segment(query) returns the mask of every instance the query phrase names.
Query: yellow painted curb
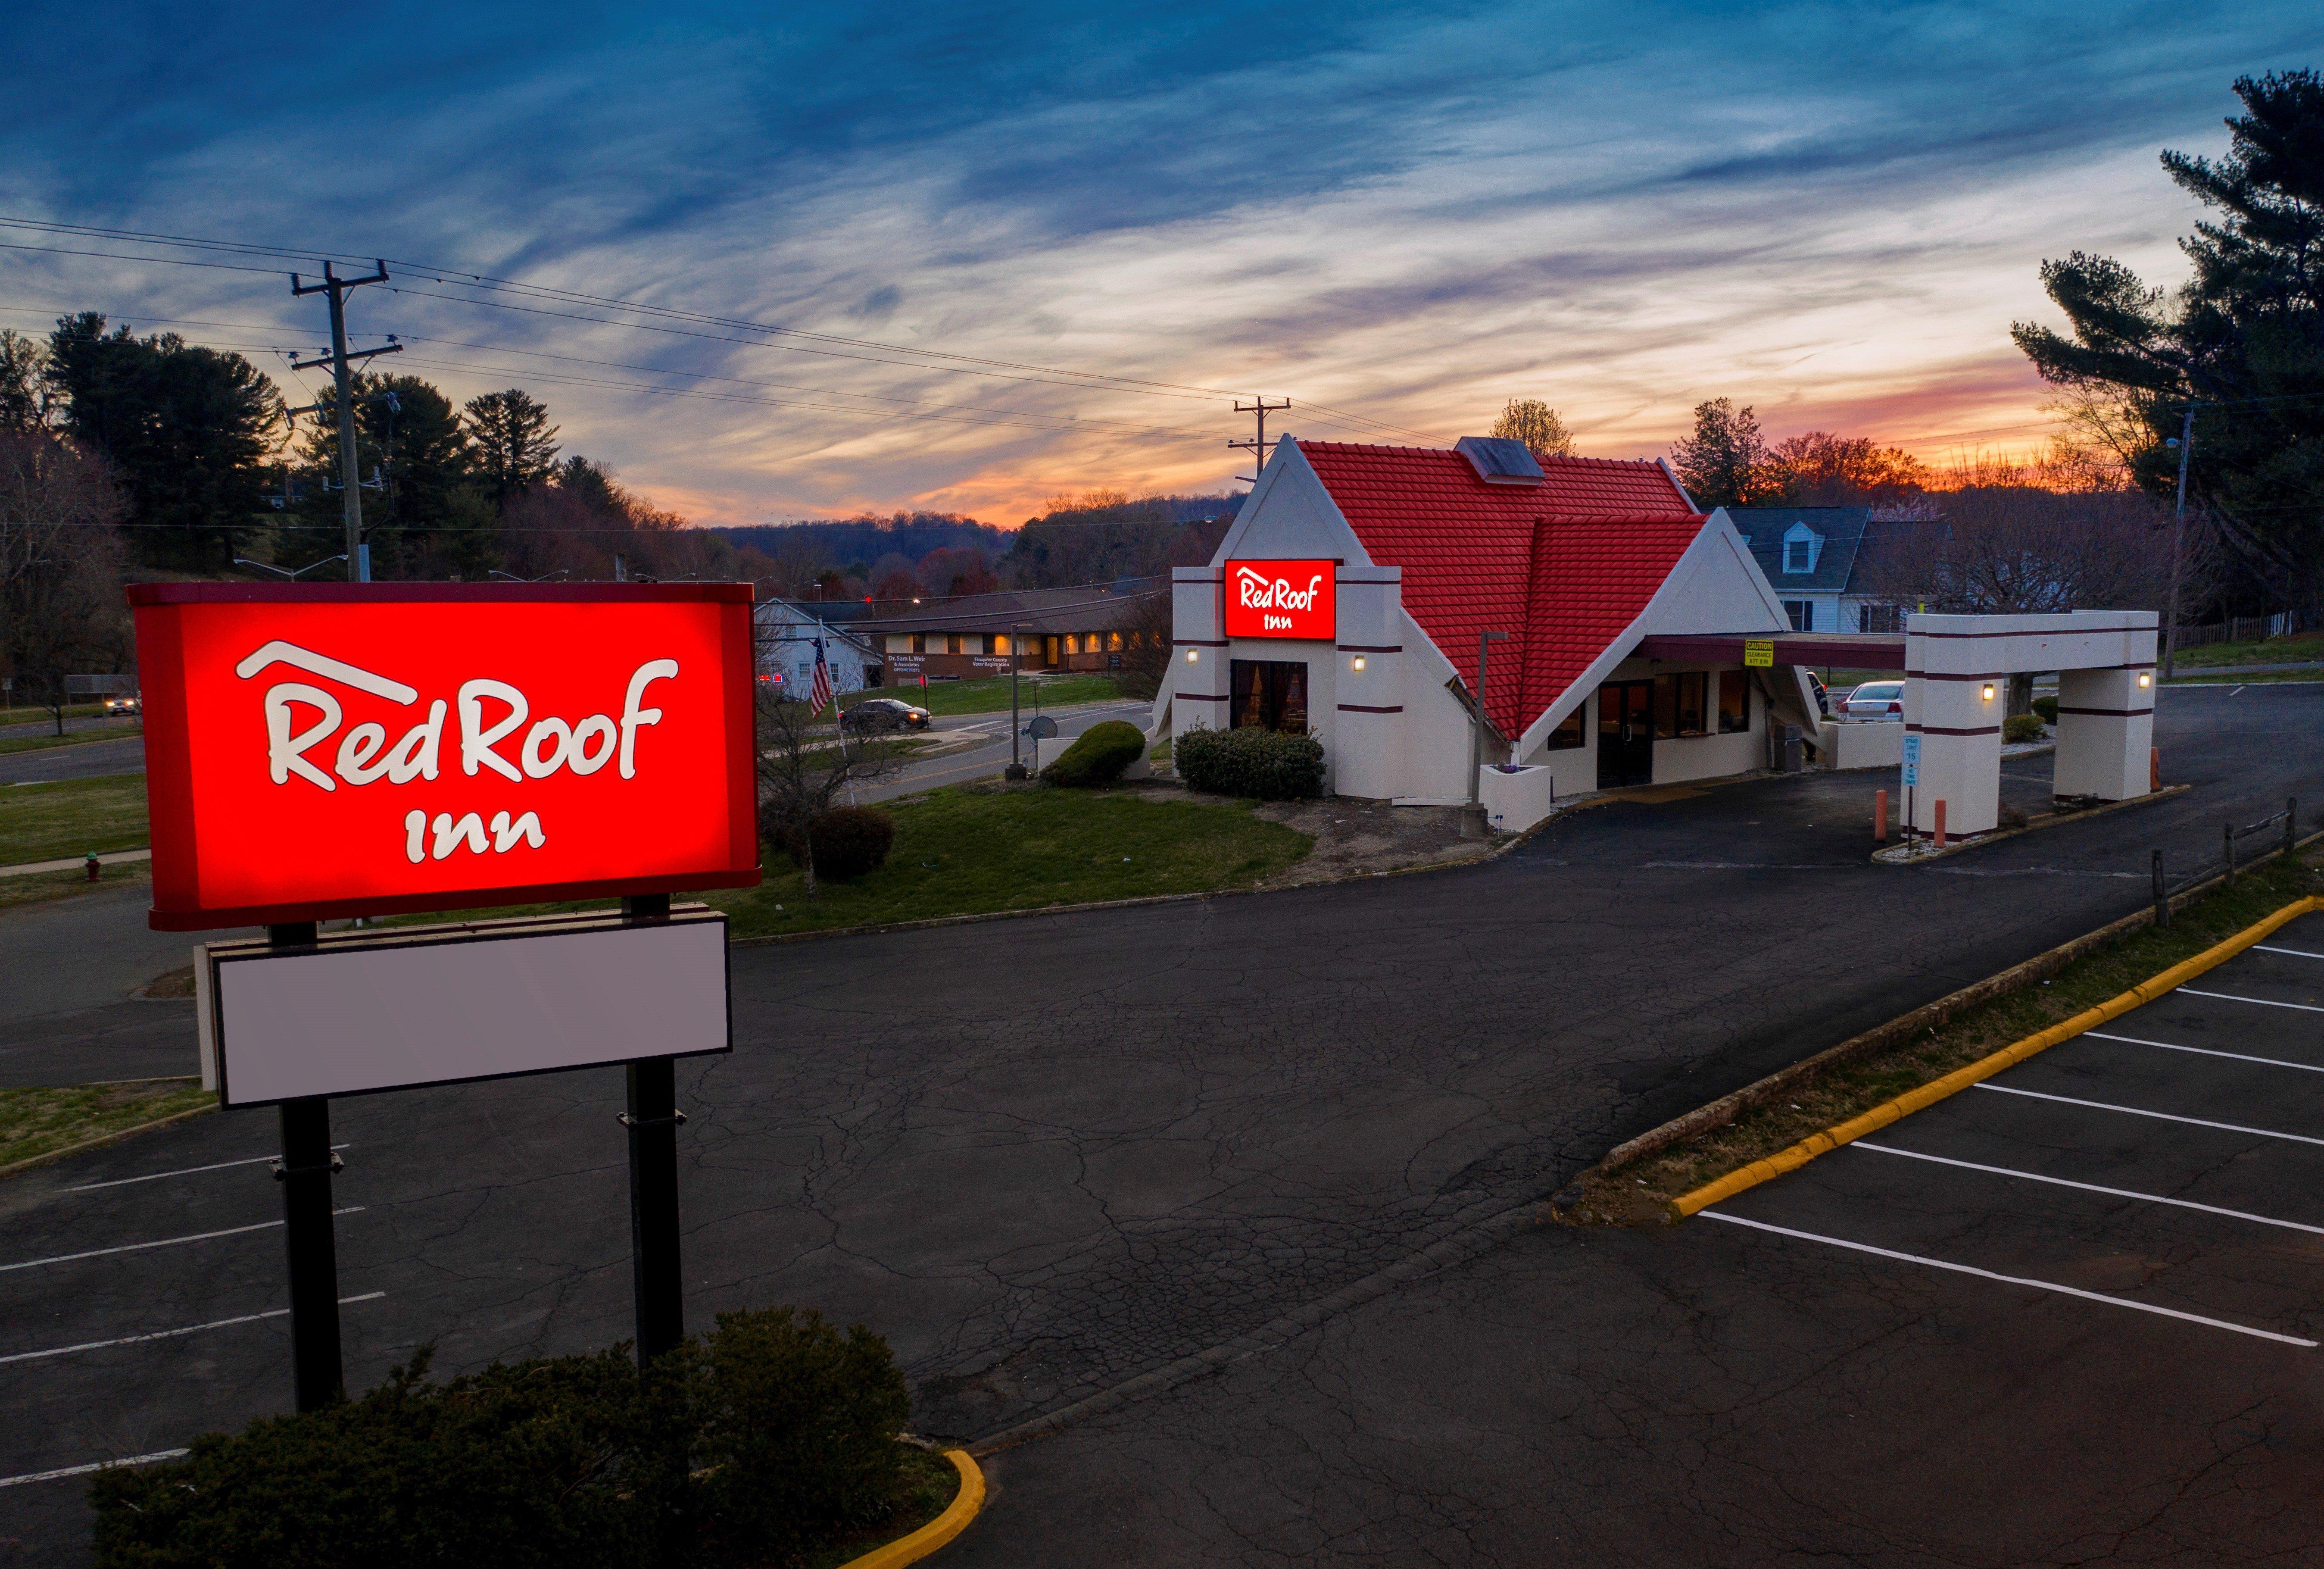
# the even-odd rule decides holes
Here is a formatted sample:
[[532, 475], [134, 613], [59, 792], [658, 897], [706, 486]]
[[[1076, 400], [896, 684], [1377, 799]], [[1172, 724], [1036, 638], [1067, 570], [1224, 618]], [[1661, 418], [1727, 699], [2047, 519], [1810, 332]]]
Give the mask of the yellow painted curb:
[[977, 1515], [986, 1496], [985, 1483], [980, 1468], [965, 1450], [955, 1448], [945, 1453], [960, 1475], [961, 1487], [953, 1502], [935, 1519], [905, 1537], [848, 1562], [841, 1569], [899, 1569], [928, 1556], [957, 1537]]
[[1817, 1157], [1886, 1126], [1978, 1083], [2061, 1042], [2140, 1007], [2236, 955], [2298, 917], [2324, 909], [2324, 898], [2311, 896], [2291, 903], [2248, 928], [2094, 1007], [1766, 1158], [1763, 1158], [1670, 1202], [1670, 1219], [1682, 1220], [1708, 1206], [1803, 1166]]

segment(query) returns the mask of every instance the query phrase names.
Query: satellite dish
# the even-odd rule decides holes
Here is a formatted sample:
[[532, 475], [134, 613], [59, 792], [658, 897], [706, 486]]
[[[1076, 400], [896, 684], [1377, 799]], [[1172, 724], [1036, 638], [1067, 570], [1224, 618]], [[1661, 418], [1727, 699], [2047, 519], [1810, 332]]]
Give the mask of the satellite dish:
[[1035, 739], [1045, 739], [1053, 738], [1058, 734], [1057, 722], [1049, 715], [1038, 715], [1027, 725], [1026, 734]]

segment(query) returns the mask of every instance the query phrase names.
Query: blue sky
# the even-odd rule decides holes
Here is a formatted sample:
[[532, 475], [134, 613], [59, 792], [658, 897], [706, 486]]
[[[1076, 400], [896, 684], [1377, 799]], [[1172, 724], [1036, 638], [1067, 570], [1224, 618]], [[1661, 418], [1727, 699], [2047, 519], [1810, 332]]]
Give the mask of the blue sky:
[[[2155, 166], [2162, 146], [2217, 151], [2236, 75], [2324, 62], [2324, 23], [2312, 5], [1158, 7], [1123, 16], [1072, 6], [345, 8], [44, 4], [2, 23], [14, 109], [0, 130], [0, 214], [390, 257], [843, 337], [1171, 385], [1097, 388], [1015, 372], [728, 332], [693, 337], [502, 309], [377, 289], [357, 298], [357, 328], [408, 335], [407, 366], [460, 394], [523, 384], [552, 405], [566, 440], [688, 514], [714, 521], [928, 505], [1010, 521], [1064, 490], [1219, 489], [1234, 471], [1226, 392], [1293, 397], [1297, 434], [1446, 441], [1483, 428], [1509, 395], [1547, 398], [1600, 456], [1660, 452], [1705, 396], [1753, 401], [1774, 431], [1834, 427], [1945, 454], [2039, 441], [2041, 394], [2006, 340], [2008, 321], [2042, 311], [2037, 262], [2078, 248], [2114, 253], [2168, 281], [2193, 212]], [[0, 251], [0, 323], [37, 329], [56, 309], [86, 307], [241, 349], [292, 389], [276, 350], [315, 348], [322, 313], [265, 275]]]

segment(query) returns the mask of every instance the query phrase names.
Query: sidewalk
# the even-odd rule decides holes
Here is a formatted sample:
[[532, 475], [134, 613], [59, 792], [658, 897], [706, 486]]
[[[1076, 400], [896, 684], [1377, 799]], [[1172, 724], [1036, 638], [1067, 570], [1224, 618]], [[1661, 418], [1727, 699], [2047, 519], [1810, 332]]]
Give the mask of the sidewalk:
[[[0, 878], [36, 874], [82, 869], [86, 864], [86, 856], [0, 867]], [[125, 864], [151, 861], [152, 853], [149, 848], [100, 854], [97, 857], [100, 865]]]

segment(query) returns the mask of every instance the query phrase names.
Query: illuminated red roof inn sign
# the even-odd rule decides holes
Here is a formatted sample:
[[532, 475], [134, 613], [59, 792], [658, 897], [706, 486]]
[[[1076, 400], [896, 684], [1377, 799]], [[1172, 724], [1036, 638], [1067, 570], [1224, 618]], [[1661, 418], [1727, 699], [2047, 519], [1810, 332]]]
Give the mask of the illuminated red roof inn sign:
[[749, 585], [149, 585], [133, 586], [145, 717], [156, 929], [186, 930], [571, 898], [755, 885], [759, 881], [753, 766]]
[[1336, 635], [1335, 561], [1319, 560], [1229, 560], [1224, 583], [1224, 631], [1229, 638], [1269, 638], [1332, 641]]

